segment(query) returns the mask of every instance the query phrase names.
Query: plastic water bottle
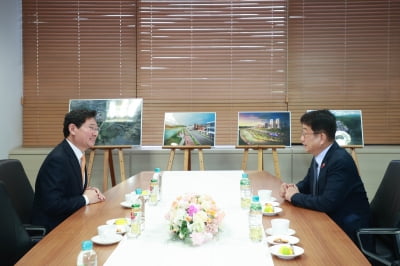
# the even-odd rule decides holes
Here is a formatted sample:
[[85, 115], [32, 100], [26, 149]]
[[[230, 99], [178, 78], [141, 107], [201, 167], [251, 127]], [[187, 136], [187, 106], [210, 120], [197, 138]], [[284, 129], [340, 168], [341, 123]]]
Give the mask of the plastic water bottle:
[[142, 189], [138, 188], [136, 188], [135, 193], [135, 199], [131, 207], [132, 207], [132, 211], [134, 214], [134, 216], [139, 224], [140, 224], [141, 231], [144, 231], [145, 221], [145, 205], [146, 203], [144, 198], [142, 194]]
[[259, 242], [262, 241], [263, 237], [263, 233], [262, 214], [262, 208], [261, 204], [259, 200], [259, 196], [255, 195], [252, 199], [249, 211], [249, 235], [251, 240], [255, 242]]
[[77, 258], [77, 266], [97, 266], [97, 255], [95, 251], [93, 249], [93, 242], [90, 240], [86, 240], [82, 242], [82, 247], [80, 252]]
[[152, 178], [150, 181], [150, 198], [149, 200], [151, 205], [157, 205], [160, 199], [160, 179], [161, 173], [160, 168], [155, 168], [154, 171]]
[[248, 210], [250, 206], [251, 200], [251, 186], [249, 178], [247, 173], [242, 173], [242, 177], [240, 181], [241, 202], [241, 208], [244, 209]]
[[[140, 216], [137, 216], [137, 215], [132, 209], [131, 214], [131, 222], [127, 235], [130, 238], [136, 238], [140, 235], [142, 230], [141, 225], [142, 221]], [[131, 208], [134, 209], [134, 207]]]

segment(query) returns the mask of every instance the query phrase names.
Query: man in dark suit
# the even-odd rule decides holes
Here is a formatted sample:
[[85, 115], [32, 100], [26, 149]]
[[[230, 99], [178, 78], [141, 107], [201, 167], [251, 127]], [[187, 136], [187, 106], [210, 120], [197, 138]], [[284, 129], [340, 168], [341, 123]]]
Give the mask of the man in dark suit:
[[46, 227], [49, 232], [78, 209], [86, 205], [95, 203], [106, 200], [104, 196], [97, 188], [87, 186], [86, 169], [82, 160], [87, 149], [94, 146], [98, 133], [98, 127], [95, 119], [96, 115], [96, 111], [86, 110], [75, 110], [66, 114], [64, 120], [63, 131], [65, 139], [50, 152], [43, 163], [38, 173], [35, 186], [35, 193], [32, 222]]
[[305, 113], [300, 120], [302, 124], [302, 130], [301, 141], [306, 151], [314, 156], [307, 174], [303, 180], [296, 184], [289, 184], [283, 183], [280, 192], [281, 196], [292, 203], [293, 205], [327, 213], [347, 234], [356, 244], [356, 230], [362, 227], [368, 227], [370, 218], [370, 210], [369, 203], [365, 189], [353, 159], [348, 152], [337, 144], [335, 140], [336, 126], [336, 118], [329, 110], [318, 110]]

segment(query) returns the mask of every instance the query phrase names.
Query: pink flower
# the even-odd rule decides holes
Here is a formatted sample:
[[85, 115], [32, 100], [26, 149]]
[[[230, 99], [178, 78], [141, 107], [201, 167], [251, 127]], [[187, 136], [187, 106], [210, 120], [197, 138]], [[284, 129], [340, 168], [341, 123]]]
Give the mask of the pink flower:
[[193, 213], [194, 214], [198, 212], [198, 210], [195, 205], [190, 205], [187, 211], [189, 215], [189, 216], [193, 217]]

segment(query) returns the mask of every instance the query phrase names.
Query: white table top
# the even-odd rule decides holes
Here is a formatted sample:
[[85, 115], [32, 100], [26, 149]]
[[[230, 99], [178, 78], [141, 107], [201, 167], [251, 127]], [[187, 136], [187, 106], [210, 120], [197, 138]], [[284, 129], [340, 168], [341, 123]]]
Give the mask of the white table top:
[[[248, 213], [240, 208], [240, 193], [239, 184], [242, 171], [193, 171], [189, 172], [173, 171], [165, 172], [162, 181], [162, 198], [157, 206], [146, 205], [146, 219], [145, 230], [139, 238], [135, 239], [124, 238], [108, 259], [104, 265], [160, 265], [167, 266], [188, 264], [192, 266], [217, 265], [274, 265], [266, 242], [256, 243], [251, 242], [248, 235]], [[169, 226], [165, 216], [173, 200], [177, 197], [188, 192], [210, 195], [216, 202], [217, 206], [225, 212], [225, 217], [221, 225], [221, 229], [216, 238], [200, 246], [192, 246], [179, 241], [171, 240], [168, 230]]]

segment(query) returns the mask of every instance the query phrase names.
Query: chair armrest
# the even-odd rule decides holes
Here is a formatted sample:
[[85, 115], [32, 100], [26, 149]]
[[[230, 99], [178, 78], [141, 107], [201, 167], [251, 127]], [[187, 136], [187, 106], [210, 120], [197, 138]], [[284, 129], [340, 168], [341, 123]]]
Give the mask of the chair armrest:
[[27, 232], [30, 236], [37, 236], [41, 237], [45, 236], [46, 232], [47, 231], [45, 227], [41, 226], [28, 224], [24, 224], [24, 227]]
[[400, 234], [400, 228], [362, 228], [357, 231], [357, 235], [365, 234], [380, 235], [395, 235]]
[[375, 253], [374, 251], [370, 251], [366, 249], [361, 238], [362, 235], [400, 235], [400, 228], [362, 228], [357, 231], [357, 237], [360, 248], [363, 253], [368, 256], [384, 264], [385, 265], [399, 265], [397, 264], [389, 264], [392, 263], [399, 263], [399, 261], [391, 262], [387, 261], [386, 259], [382, 258]]

